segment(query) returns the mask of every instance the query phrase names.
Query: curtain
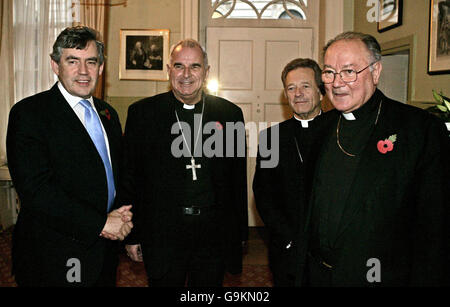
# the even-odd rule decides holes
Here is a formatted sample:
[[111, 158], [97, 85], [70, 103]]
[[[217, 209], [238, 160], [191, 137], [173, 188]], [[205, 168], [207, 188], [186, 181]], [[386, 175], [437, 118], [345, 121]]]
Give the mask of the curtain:
[[14, 0], [14, 58], [15, 82], [15, 100], [18, 101], [26, 97], [45, 90], [51, 87], [57, 79], [51, 68], [49, 55], [52, 50], [52, 46], [57, 36], [61, 31], [72, 23], [70, 11], [71, 5], [71, 0]]
[[[101, 34], [101, 40], [105, 43], [106, 37], [107, 33], [106, 32], [107, 8], [109, 4], [109, 0], [74, 0], [73, 3], [76, 8], [79, 15], [78, 20], [73, 24], [87, 26], [96, 30]], [[94, 96], [100, 99], [104, 99], [104, 83], [106, 71], [106, 64], [104, 67], [103, 74], [99, 77], [97, 86], [95, 91], [93, 95]], [[105, 55], [107, 46], [105, 45]]]
[[11, 47], [13, 43], [13, 0], [3, 0], [0, 5], [0, 24], [1, 28], [0, 39], [0, 66], [2, 69], [2, 77], [0, 77], [0, 155], [0, 165], [3, 165], [6, 161], [6, 135], [9, 111], [14, 102], [14, 80], [12, 77], [14, 74], [13, 69], [13, 53]]

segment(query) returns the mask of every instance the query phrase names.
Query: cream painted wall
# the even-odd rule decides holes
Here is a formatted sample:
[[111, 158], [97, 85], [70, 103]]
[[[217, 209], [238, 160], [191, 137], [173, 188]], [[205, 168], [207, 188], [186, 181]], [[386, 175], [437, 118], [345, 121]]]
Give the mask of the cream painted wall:
[[[320, 9], [319, 32], [319, 55], [318, 62], [321, 67], [323, 64], [323, 48], [327, 43], [328, 41], [344, 31], [353, 31], [354, 15], [354, 0], [320, 0]], [[322, 109], [326, 111], [334, 108], [326, 95], [322, 101]]]
[[385, 43], [412, 35], [415, 37], [415, 44], [413, 53], [412, 64], [413, 69], [412, 78], [412, 104], [421, 106], [421, 102], [433, 102], [432, 89], [441, 90], [448, 95], [450, 95], [450, 74], [442, 75], [427, 75], [428, 46], [429, 0], [403, 0], [403, 20], [402, 25], [382, 33], [377, 33], [377, 22], [369, 23], [366, 17], [368, 11], [371, 7], [367, 6], [367, 0], [354, 0], [354, 30], [370, 34], [376, 37], [380, 43]]
[[124, 127], [128, 106], [133, 102], [140, 98], [154, 95], [168, 90], [169, 86], [168, 82], [162, 81], [149, 81], [119, 80], [119, 67], [120, 29], [170, 29], [170, 45], [176, 43], [181, 37], [181, 9], [180, 0], [128, 0], [126, 7], [121, 6], [117, 6], [109, 8], [109, 24], [106, 42], [106, 73], [105, 100], [112, 104], [119, 114], [122, 125]]
[[107, 60], [106, 67], [107, 71], [105, 92], [107, 96], [150, 96], [156, 94], [160, 88], [167, 88], [167, 82], [119, 80], [119, 71], [118, 67], [119, 59], [119, 41], [121, 29], [170, 29], [170, 44], [172, 44], [180, 39], [181, 26], [180, 23], [180, 0], [129, 0], [126, 7], [121, 6], [111, 7], [109, 11], [109, 23], [107, 45]]

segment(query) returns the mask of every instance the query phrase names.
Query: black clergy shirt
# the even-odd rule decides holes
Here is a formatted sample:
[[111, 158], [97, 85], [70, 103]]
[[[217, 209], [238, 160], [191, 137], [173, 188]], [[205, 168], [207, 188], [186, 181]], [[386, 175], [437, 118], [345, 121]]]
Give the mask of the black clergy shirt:
[[294, 123], [295, 129], [295, 136], [297, 140], [297, 142], [299, 146], [299, 150], [302, 156], [303, 162], [304, 164], [309, 157], [309, 154], [315, 131], [315, 123], [314, 119], [309, 121], [308, 122], [308, 127], [306, 127], [302, 126], [302, 122], [301, 121], [294, 118], [295, 124]]
[[[186, 207], [196, 206], [199, 207], [206, 207], [215, 204], [214, 190], [212, 184], [210, 162], [210, 158], [205, 158], [202, 146], [209, 135], [203, 135], [203, 128], [206, 124], [205, 119], [205, 114], [208, 110], [207, 101], [205, 106], [202, 123], [202, 127], [197, 127], [200, 123], [200, 119], [202, 115], [203, 100], [195, 104], [195, 109], [189, 109], [183, 108], [184, 104], [176, 99], [172, 93], [172, 102], [174, 103], [180, 122], [185, 122], [189, 125], [191, 134], [188, 136], [185, 130], [185, 136], [188, 143], [187, 147], [194, 156], [196, 165], [200, 164], [201, 168], [196, 168], [197, 180], [193, 180], [191, 169], [185, 169], [184, 183], [182, 191], [184, 203], [179, 206]], [[180, 159], [185, 160], [185, 165], [191, 165], [191, 156], [186, 150], [185, 153]], [[199, 138], [195, 147], [195, 155], [194, 152], [194, 144], [197, 137], [199, 128], [201, 129]], [[174, 137], [181, 137], [181, 133]], [[197, 119], [195, 123], [195, 114]], [[186, 147], [185, 143], [182, 144]]]
[[381, 98], [380, 92], [377, 90], [371, 98], [360, 108], [352, 112], [356, 119], [354, 120], [347, 120], [341, 115], [339, 134], [339, 140], [341, 145], [347, 152], [356, 155], [353, 157], [348, 156], [338, 147], [337, 142], [336, 126], [333, 133], [325, 140], [323, 154], [319, 159], [317, 169], [319, 175], [314, 187], [313, 198], [313, 214], [312, 225], [313, 229], [312, 244], [312, 250], [319, 254], [328, 261], [333, 262], [332, 258], [334, 245], [343, 213], [346, 209], [348, 196], [353, 192], [350, 189], [354, 180], [360, 159], [360, 154], [364, 149], [374, 129]]

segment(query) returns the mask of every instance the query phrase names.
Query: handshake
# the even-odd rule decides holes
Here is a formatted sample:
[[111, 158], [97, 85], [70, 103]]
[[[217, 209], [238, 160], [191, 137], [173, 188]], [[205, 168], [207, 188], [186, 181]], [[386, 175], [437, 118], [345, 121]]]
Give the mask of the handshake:
[[133, 227], [132, 218], [132, 213], [130, 210], [132, 206], [131, 205], [127, 206], [123, 206], [115, 210], [111, 211], [108, 215], [106, 223], [100, 235], [102, 237], [112, 240], [123, 240], [131, 231]]

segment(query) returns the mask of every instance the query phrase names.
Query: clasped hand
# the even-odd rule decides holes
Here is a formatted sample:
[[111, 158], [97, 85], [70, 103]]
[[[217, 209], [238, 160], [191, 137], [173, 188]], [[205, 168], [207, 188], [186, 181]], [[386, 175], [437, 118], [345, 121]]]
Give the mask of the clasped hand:
[[132, 206], [130, 205], [128, 206], [123, 206], [115, 210], [111, 211], [108, 215], [106, 223], [100, 235], [101, 236], [107, 239], [114, 240], [123, 240], [131, 231], [133, 227], [132, 218], [132, 213], [130, 210]]

